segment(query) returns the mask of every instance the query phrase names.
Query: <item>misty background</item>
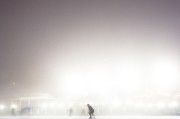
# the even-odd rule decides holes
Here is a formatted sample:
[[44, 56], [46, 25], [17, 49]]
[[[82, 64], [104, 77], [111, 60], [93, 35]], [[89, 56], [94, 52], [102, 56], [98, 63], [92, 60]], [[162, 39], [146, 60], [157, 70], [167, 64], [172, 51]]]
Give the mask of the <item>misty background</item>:
[[[62, 82], [65, 74], [78, 70], [83, 71], [87, 73], [86, 77], [90, 77], [89, 69], [93, 67], [105, 69], [108, 73], [108, 78], [101, 82], [112, 81], [116, 78], [116, 70], [125, 63], [134, 65], [141, 69], [143, 84], [143, 90], [151, 90], [154, 84], [151, 81], [151, 75], [152, 69], [150, 68], [156, 60], [167, 59], [176, 65], [178, 75], [180, 72], [180, 49], [179, 45], [180, 33], [179, 35], [180, 27], [180, 1], [178, 0], [104, 0], [91, 0], [87, 1], [83, 0], [12, 0], [1, 0], [0, 3], [0, 89], [1, 99], [7, 99], [35, 93], [48, 93], [54, 95], [62, 95]], [[174, 86], [176, 91], [179, 91], [179, 74]]]

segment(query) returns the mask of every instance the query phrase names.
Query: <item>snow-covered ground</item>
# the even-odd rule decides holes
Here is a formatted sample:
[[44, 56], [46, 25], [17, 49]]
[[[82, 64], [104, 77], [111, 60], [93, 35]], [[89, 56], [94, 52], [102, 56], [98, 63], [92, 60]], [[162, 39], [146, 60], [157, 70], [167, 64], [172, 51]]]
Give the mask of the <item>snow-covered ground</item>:
[[[91, 119], [180, 119], [180, 116], [97, 116], [93, 118]], [[89, 117], [87, 116], [73, 116], [69, 117], [65, 116], [28, 116], [30, 117], [26, 116], [22, 117], [18, 116], [15, 117], [3, 116], [1, 117], [0, 118], [1, 119], [89, 119]]]

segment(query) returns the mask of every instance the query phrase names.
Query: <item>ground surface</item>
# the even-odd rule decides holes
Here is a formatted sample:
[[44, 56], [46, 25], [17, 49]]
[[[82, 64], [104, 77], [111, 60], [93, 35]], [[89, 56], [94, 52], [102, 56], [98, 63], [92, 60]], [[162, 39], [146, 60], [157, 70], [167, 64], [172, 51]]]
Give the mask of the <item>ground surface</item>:
[[[91, 119], [180, 119], [180, 116], [98, 116], [94, 118]], [[17, 117], [19, 116], [15, 117], [10, 117], [6, 116], [8, 117], [0, 117], [0, 119], [89, 119], [89, 117], [85, 116], [74, 116], [70, 117], [64, 116], [59, 116], [55, 117], [55, 116], [53, 117], [49, 116], [43, 117], [44, 116], [35, 117], [31, 117], [33, 116], [29, 117]]]

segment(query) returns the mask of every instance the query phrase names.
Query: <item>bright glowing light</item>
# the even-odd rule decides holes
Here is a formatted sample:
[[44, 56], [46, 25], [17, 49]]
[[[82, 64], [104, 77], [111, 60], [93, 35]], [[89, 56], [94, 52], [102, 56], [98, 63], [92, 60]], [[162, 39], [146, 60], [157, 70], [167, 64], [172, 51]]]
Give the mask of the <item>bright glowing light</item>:
[[84, 103], [80, 103], [79, 106], [83, 107], [85, 104]]
[[17, 107], [17, 105], [15, 104], [11, 104], [11, 106], [9, 106], [13, 109], [16, 109]]
[[48, 104], [46, 103], [44, 103], [40, 106], [45, 109], [48, 107]]
[[171, 89], [176, 88], [178, 83], [177, 84], [179, 77], [179, 73], [178, 64], [177, 66], [178, 62], [177, 61], [171, 58], [167, 57], [164, 57], [160, 58], [156, 60], [155, 61], [152, 66], [152, 78], [154, 82], [155, 83], [157, 88], [164, 89]]
[[68, 105], [69, 108], [72, 108], [73, 104], [73, 102], [70, 102]]
[[122, 62], [124, 63], [119, 64], [115, 70], [116, 70], [112, 76], [113, 87], [111, 88], [115, 88], [117, 90], [124, 90], [126, 92], [134, 92], [140, 89], [142, 84], [142, 72], [140, 68], [140, 67], [137, 62], [127, 61], [126, 62]]
[[179, 103], [175, 101], [171, 102], [167, 105], [171, 108], [177, 108], [179, 105]]
[[115, 101], [113, 102], [112, 103], [112, 107], [115, 108], [119, 107], [122, 103], [119, 101]]
[[64, 107], [64, 103], [59, 103], [58, 106], [58, 108], [63, 108]]
[[83, 78], [83, 72], [77, 71], [79, 70], [73, 70], [75, 71], [70, 71], [66, 72], [64, 77], [63, 84], [63, 89], [65, 94], [74, 95], [76, 95], [80, 93], [80, 94], [83, 93], [84, 89], [85, 90], [84, 84], [85, 86]]
[[141, 101], [138, 102], [134, 105], [139, 108], [140, 108], [144, 107], [144, 103]]
[[76, 79], [71, 79], [69, 80], [65, 80], [63, 86], [64, 91], [68, 94], [72, 95], [81, 94], [81, 91], [82, 93], [85, 89], [84, 88], [84, 84], [82, 80]]
[[[162, 58], [157, 58], [153, 60], [147, 70], [142, 66], [141, 62], [129, 60], [124, 61], [120, 61], [113, 70], [109, 70], [103, 65], [98, 64], [98, 65], [93, 64], [92, 66], [82, 67], [69, 67], [64, 71], [61, 84], [62, 84], [63, 93], [67, 96], [72, 96], [72, 98], [79, 97], [79, 96], [88, 97], [89, 94], [94, 93], [104, 97], [108, 94], [114, 93], [118, 92], [127, 94], [134, 94], [139, 91], [143, 89], [149, 82], [144, 82], [147, 80], [145, 80], [147, 77], [151, 84], [147, 89], [151, 88], [160, 90], [164, 91], [164, 89], [171, 89], [176, 87], [178, 83], [177, 83], [179, 75], [177, 61], [169, 57], [164, 57]], [[148, 99], [151, 96], [147, 96]]]
[[54, 103], [50, 103], [49, 107], [50, 105], [50, 108], [55, 108], [55, 104]]
[[156, 106], [157, 106], [158, 109], [162, 109], [166, 107], [164, 106], [166, 106], [164, 102], [158, 102]]
[[126, 105], [130, 106], [134, 104], [135, 103], [131, 100], [127, 100], [129, 101], [126, 101]]
[[0, 106], [0, 110], [4, 110], [5, 108], [5, 107], [2, 103]]
[[121, 101], [117, 98], [119, 97], [114, 97], [112, 101], [112, 107], [115, 108], [119, 107], [121, 105]]
[[105, 102], [101, 101], [103, 102], [100, 102], [100, 105], [103, 105], [101, 106], [105, 105]]
[[148, 102], [147, 104], [147, 108], [152, 108], [153, 107], [153, 103], [152, 102]]
[[85, 70], [75, 69], [71, 71], [67, 71], [64, 76], [63, 85], [63, 89], [66, 94], [75, 95], [80, 94], [84, 94], [85, 97], [88, 96], [88, 92], [96, 92], [96, 93], [106, 90], [108, 90], [107, 87], [109, 84], [109, 82], [106, 82], [106, 76], [107, 72], [102, 68], [104, 67], [99, 68], [101, 67], [93, 66], [95, 67], [91, 67], [87, 70]]

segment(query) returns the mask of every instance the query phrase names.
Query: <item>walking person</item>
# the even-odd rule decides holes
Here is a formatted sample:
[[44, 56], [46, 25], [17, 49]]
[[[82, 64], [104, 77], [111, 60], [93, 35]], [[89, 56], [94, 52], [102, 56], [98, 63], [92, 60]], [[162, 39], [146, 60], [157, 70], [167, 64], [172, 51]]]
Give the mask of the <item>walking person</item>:
[[87, 104], [89, 111], [88, 112], [90, 117], [88, 118], [92, 119], [92, 116], [94, 116], [94, 110], [92, 106], [88, 104]]
[[72, 116], [73, 110], [71, 107], [69, 110], [69, 116]]

